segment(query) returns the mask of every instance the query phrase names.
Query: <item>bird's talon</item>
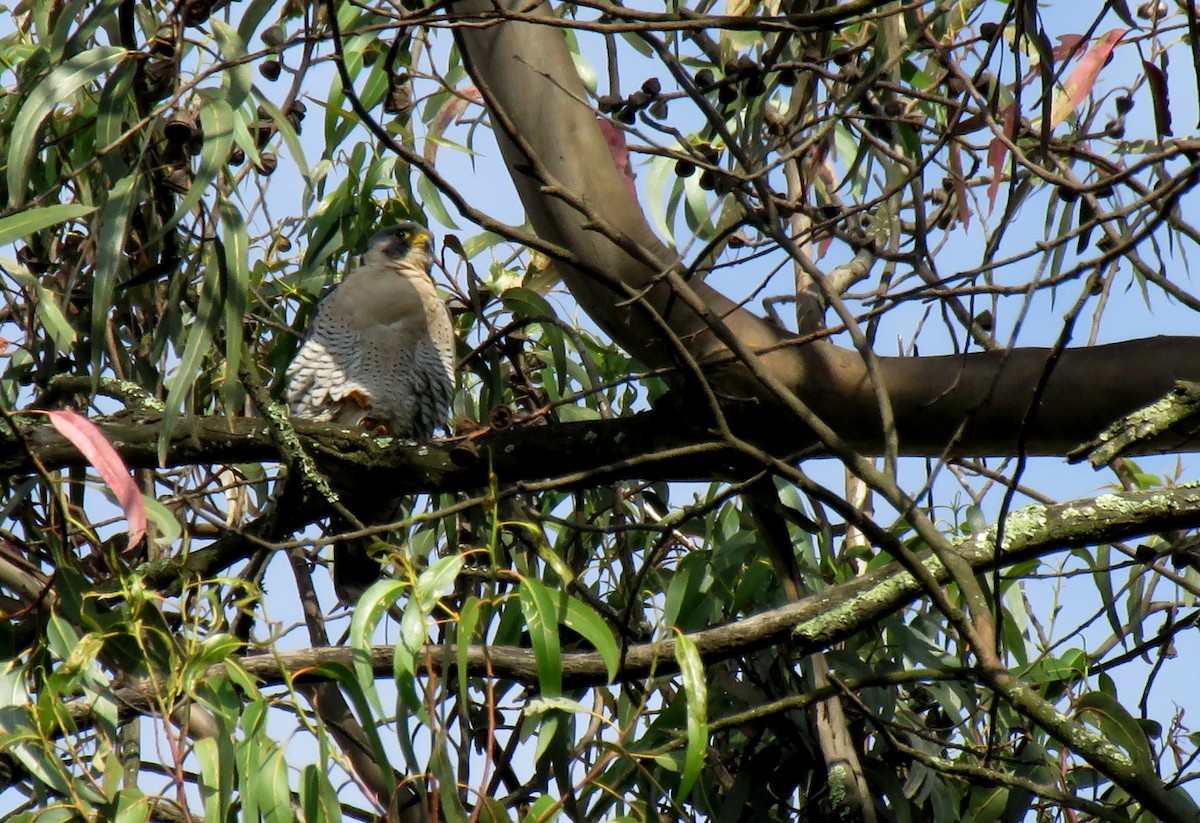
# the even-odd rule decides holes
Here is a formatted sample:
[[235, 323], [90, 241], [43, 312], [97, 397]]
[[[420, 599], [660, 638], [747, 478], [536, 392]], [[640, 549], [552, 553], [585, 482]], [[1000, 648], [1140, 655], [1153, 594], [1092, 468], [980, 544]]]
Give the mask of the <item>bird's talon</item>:
[[390, 434], [388, 424], [368, 418], [363, 421], [363, 427], [374, 435], [379, 436], [386, 436]]

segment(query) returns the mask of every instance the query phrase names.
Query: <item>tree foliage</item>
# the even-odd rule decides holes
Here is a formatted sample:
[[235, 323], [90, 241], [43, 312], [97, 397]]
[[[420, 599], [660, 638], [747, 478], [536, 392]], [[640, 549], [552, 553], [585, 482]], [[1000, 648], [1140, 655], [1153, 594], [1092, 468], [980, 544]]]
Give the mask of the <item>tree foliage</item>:
[[[1195, 820], [1193, 707], [1159, 697], [1191, 668], [1175, 649], [1195, 626], [1200, 499], [1187, 466], [1139, 457], [1194, 451], [1200, 338], [1176, 336], [1200, 305], [1187, 277], [1200, 142], [1177, 136], [1197, 115], [1199, 25], [1189, 5], [1109, 3], [1073, 17], [1028, 3], [696, 2], [643, 10], [599, 1], [549, 5], [467, 0], [448, 4], [26, 0], [0, 42], [0, 241], [4, 241], [0, 547], [0, 752], [6, 775], [0, 806], [15, 819], [514, 820]], [[447, 437], [428, 447], [287, 419], [282, 375], [318, 299], [378, 227], [408, 219], [434, 226], [442, 239], [436, 276], [456, 318], [462, 371]], [[330, 595], [328, 517], [383, 483], [406, 496], [392, 523], [360, 523], [389, 574], [349, 610]], [[1038, 460], [1069, 455], [1109, 474]], [[1060, 488], [1107, 489], [1075, 501]]]

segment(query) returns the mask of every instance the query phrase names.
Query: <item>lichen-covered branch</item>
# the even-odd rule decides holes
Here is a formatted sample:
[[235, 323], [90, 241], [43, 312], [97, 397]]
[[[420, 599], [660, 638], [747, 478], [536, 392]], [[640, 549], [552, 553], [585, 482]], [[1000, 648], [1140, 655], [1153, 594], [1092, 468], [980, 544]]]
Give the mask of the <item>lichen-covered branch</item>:
[[[1200, 486], [1182, 486], [1154, 491], [1112, 494], [1050, 506], [1031, 506], [1012, 513], [1006, 523], [1003, 548], [995, 550], [996, 527], [964, 538], [956, 549], [976, 573], [1002, 567], [1065, 548], [1123, 541], [1159, 531], [1200, 527]], [[817, 651], [847, 638], [918, 599], [923, 594], [920, 583], [897, 563], [890, 563], [849, 581], [835, 585], [773, 610], [689, 635], [707, 663], [727, 659], [791, 639], [804, 651]], [[529, 648], [472, 645], [466, 661], [471, 676], [488, 675], [535, 685], [538, 677], [536, 658]], [[267, 683], [275, 683], [286, 672], [295, 672], [326, 662], [350, 662], [352, 650], [334, 647], [277, 655], [244, 658], [239, 662]], [[628, 647], [619, 676], [622, 681], [675, 671], [674, 640], [670, 638]], [[564, 683], [574, 688], [607, 683], [606, 662], [595, 652], [563, 652], [562, 661]], [[379, 646], [372, 649], [372, 664], [380, 677], [391, 676], [394, 646]], [[423, 652], [433, 661], [432, 670], [441, 671], [444, 654], [450, 654], [449, 665], [455, 665], [454, 649], [431, 644]], [[936, 558], [925, 553], [921, 560], [940, 583], [950, 576]]]

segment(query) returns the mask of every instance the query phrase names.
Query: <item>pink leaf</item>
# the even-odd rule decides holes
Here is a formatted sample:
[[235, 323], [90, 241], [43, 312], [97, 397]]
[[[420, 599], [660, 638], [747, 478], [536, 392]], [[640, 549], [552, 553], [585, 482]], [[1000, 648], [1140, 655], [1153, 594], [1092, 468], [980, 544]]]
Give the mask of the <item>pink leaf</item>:
[[625, 139], [623, 131], [615, 127], [611, 122], [604, 118], [597, 118], [597, 122], [609, 148], [614, 163], [623, 174], [624, 183], [632, 198], [636, 201], [637, 195], [633, 180], [634, 175], [630, 159], [630, 154]]
[[[470, 103], [479, 101], [481, 97], [479, 90], [473, 86], [456, 90], [455, 94], [451, 95], [430, 123], [428, 129], [428, 136], [435, 138], [441, 138], [452, 123], [459, 119]], [[438, 146], [436, 140], [426, 139], [423, 151], [423, 156], [428, 162], [433, 163], [436, 157]]]
[[1052, 109], [1050, 124], [1052, 128], [1064, 122], [1068, 117], [1092, 91], [1100, 70], [1108, 60], [1114, 47], [1128, 30], [1124, 29], [1113, 29], [1096, 45], [1091, 48], [1079, 61], [1061, 90], [1056, 96]]
[[74, 445], [96, 470], [105, 484], [110, 488], [124, 512], [129, 527], [127, 551], [133, 548], [143, 539], [146, 528], [146, 516], [144, 500], [124, 461], [99, 429], [87, 418], [73, 411], [48, 411], [50, 421], [56, 430]]

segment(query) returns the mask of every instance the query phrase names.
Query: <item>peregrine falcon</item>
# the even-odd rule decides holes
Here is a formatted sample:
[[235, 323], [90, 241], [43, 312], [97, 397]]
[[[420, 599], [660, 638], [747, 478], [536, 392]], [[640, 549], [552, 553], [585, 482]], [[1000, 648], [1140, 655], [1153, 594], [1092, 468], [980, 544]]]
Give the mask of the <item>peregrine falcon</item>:
[[[370, 240], [358, 267], [321, 299], [302, 345], [287, 371], [287, 397], [293, 417], [380, 430], [398, 437], [427, 442], [436, 426], [444, 424], [455, 382], [455, 338], [448, 310], [436, 293], [430, 272], [432, 260], [430, 232], [414, 223], [407, 222], [379, 231]], [[341, 601], [352, 604], [379, 573], [379, 566], [367, 556], [368, 541], [338, 541], [334, 547], [334, 586]], [[357, 496], [352, 509], [362, 521], [386, 522], [394, 513], [400, 501], [394, 494]]]

